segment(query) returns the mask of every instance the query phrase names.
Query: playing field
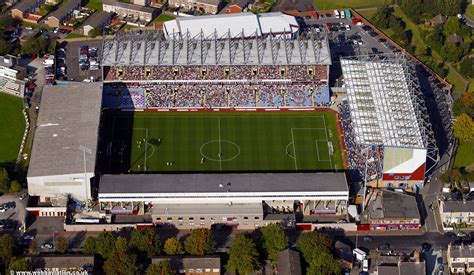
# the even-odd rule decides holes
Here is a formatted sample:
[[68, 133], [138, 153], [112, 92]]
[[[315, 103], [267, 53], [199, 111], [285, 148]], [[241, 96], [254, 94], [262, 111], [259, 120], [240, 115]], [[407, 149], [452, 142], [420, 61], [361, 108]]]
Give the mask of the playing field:
[[109, 121], [112, 134], [107, 146], [107, 155], [109, 170], [115, 172], [159, 172], [256, 171], [312, 171], [333, 170], [342, 169], [342, 160], [335, 117], [333, 113], [323, 112], [259, 113], [254, 112], [248, 113], [191, 113], [187, 112], [177, 113], [160, 113], [122, 112], [114, 115]]
[[23, 106], [22, 99], [0, 92], [0, 159], [0, 163], [11, 162], [16, 161], [20, 147], [25, 127], [25, 120], [22, 113]]

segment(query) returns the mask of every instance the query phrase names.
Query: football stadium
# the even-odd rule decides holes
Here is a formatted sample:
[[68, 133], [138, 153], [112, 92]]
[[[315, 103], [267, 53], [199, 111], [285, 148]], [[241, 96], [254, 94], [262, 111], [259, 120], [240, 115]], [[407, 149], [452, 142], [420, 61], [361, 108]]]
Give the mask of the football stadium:
[[[371, 56], [345, 56], [338, 61], [342, 69], [343, 85], [337, 94], [331, 94], [329, 87], [329, 69], [332, 64], [327, 31], [301, 30], [293, 17], [278, 12], [264, 15], [244, 14], [245, 20], [235, 15], [203, 16], [204, 22], [199, 30], [187, 20], [167, 23], [165, 33], [157, 31], [126, 32], [104, 38], [101, 51], [102, 82], [72, 84], [67, 91], [60, 87], [45, 89], [28, 175], [29, 193], [44, 202], [67, 196], [96, 205], [96, 210], [82, 214], [81, 220], [88, 219], [106, 224], [123, 216], [137, 215], [134, 223], [169, 224], [184, 229], [224, 224], [243, 229], [251, 229], [271, 223], [282, 222], [311, 230], [315, 223], [345, 224], [348, 220], [349, 197], [360, 191], [364, 196], [367, 185], [413, 192], [423, 187], [428, 172], [438, 160], [436, 141], [413, 65], [402, 53]], [[235, 19], [250, 22], [245, 28], [231, 24]], [[272, 29], [264, 28], [260, 21], [277, 22]], [[70, 120], [82, 127], [70, 127], [64, 123]], [[52, 108], [61, 104], [76, 108]], [[115, 230], [122, 225], [115, 224], [110, 227]]]

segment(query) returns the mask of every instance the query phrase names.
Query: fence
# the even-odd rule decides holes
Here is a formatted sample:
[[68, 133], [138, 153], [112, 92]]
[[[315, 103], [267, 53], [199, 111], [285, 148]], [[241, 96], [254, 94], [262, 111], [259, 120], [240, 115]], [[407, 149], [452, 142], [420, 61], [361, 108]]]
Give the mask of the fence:
[[25, 145], [29, 130], [29, 120], [28, 115], [25, 109], [22, 110], [24, 116], [25, 122], [25, 129], [22, 140], [16, 163], [15, 168], [16, 171], [19, 166], [21, 161], [23, 150]]

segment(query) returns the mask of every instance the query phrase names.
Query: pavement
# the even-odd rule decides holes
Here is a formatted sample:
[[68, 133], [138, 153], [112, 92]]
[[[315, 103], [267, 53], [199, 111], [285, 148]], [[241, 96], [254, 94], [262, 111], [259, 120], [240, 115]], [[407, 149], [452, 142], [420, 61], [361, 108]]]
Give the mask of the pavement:
[[79, 47], [83, 45], [88, 45], [90, 49], [92, 47], [98, 48], [98, 56], [101, 56], [102, 40], [87, 40], [85, 41], [64, 42], [62, 43], [66, 43], [66, 67], [68, 80], [73, 81], [82, 81], [85, 79], [90, 79], [90, 77], [93, 77], [95, 81], [100, 81], [102, 76], [101, 73], [101, 69], [97, 70], [79, 70]]
[[12, 194], [5, 194], [0, 197], [0, 204], [11, 202], [15, 202], [15, 208], [11, 208], [0, 214], [0, 220], [8, 219], [14, 221], [14, 228], [11, 230], [4, 229], [0, 229], [0, 234], [5, 233], [12, 234], [16, 234], [19, 232], [18, 229], [25, 224], [26, 214], [26, 209], [25, 209], [27, 202], [27, 198], [20, 200], [18, 195], [20, 194], [14, 193]]

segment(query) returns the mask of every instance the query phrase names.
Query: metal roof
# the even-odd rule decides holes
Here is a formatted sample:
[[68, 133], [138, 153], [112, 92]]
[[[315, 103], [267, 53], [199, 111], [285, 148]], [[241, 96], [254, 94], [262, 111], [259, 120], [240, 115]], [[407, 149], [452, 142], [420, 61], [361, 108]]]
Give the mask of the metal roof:
[[132, 66], [155, 65], [287, 65], [318, 64], [327, 65], [331, 64], [331, 57], [326, 33], [302, 32], [294, 39], [282, 36], [275, 38], [270, 36], [245, 38], [241, 35], [234, 36], [229, 32], [221, 38], [217, 32], [207, 37], [203, 32], [195, 36], [188, 33], [183, 36], [174, 36], [165, 40], [159, 31], [145, 31], [140, 34], [134, 33], [118, 34], [111, 39], [106, 39], [103, 44], [103, 50], [102, 65], [107, 66]]
[[344, 173], [257, 173], [253, 174], [247, 173], [236, 173], [234, 174], [141, 174], [103, 175], [100, 180], [99, 194], [135, 193], [133, 194], [146, 193], [216, 193], [224, 191], [228, 193], [249, 192], [326, 192], [337, 191], [348, 192], [348, 188], [345, 175]]
[[415, 148], [425, 148], [423, 128], [418, 110], [419, 106], [413, 84], [408, 73], [405, 59], [399, 55], [383, 56], [383, 59], [359, 57], [342, 58], [341, 63], [345, 87], [347, 91], [351, 117], [355, 134], [356, 142], [362, 145], [374, 145], [397, 146]]
[[83, 153], [79, 150], [79, 145], [85, 145], [91, 150], [91, 154], [87, 154], [87, 172], [94, 172], [100, 116], [102, 92], [102, 83], [72, 83], [62, 86], [46, 86], [43, 91], [40, 110], [35, 133], [32, 152], [28, 172], [28, 177], [84, 173], [83, 160]]
[[216, 31], [219, 37], [225, 35], [229, 32], [234, 36], [243, 33], [247, 36], [254, 36], [256, 32], [259, 36], [270, 33], [296, 33], [299, 29], [299, 25], [295, 17], [279, 12], [256, 14], [249, 12], [243, 12], [245, 13], [223, 14], [194, 17], [179, 17], [174, 20], [168, 21], [164, 23], [164, 27], [165, 35], [171, 36], [175, 33], [179, 33], [184, 36], [188, 31], [192, 37], [204, 32], [204, 36], [212, 35]]

